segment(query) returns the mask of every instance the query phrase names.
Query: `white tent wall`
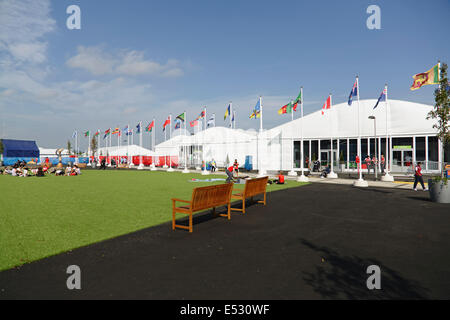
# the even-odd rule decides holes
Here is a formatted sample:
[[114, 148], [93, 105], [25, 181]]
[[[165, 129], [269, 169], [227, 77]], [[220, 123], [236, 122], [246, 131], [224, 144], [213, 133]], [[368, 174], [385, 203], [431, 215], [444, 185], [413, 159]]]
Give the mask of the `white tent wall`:
[[[240, 165], [244, 167], [246, 156], [252, 156], [253, 170], [258, 170], [260, 164], [263, 170], [274, 171], [280, 170], [287, 171], [292, 169], [299, 170], [298, 163], [294, 163], [293, 146], [293, 140], [298, 144], [301, 139], [301, 119], [297, 118], [274, 128], [259, 133], [254, 130], [233, 129], [222, 127], [209, 128], [190, 136], [185, 135], [177, 136], [156, 146], [156, 153], [162, 155], [171, 153], [179, 156], [179, 151], [182, 145], [199, 146], [200, 151], [203, 147], [203, 160], [208, 162], [214, 158], [220, 168], [230, 163], [231, 165], [236, 158]], [[329, 140], [333, 137], [337, 146], [337, 138], [345, 142], [349, 139], [358, 139], [358, 105], [360, 105], [360, 133], [362, 138], [374, 138], [374, 121], [368, 116], [375, 116], [377, 136], [384, 140], [386, 133], [386, 102], [380, 102], [377, 108], [373, 109], [378, 100], [374, 99], [368, 100], [354, 101], [350, 107], [345, 103], [335, 104], [322, 115], [323, 111], [319, 110], [304, 116], [303, 138], [305, 142], [304, 156], [309, 155], [309, 139], [319, 143], [319, 149], [314, 152], [317, 159], [321, 157], [319, 140]], [[423, 136], [436, 137], [436, 130], [432, 128], [434, 121], [426, 119], [428, 112], [432, 110], [433, 106], [398, 100], [388, 100], [388, 128], [390, 137], [414, 137]], [[367, 150], [362, 150], [362, 155], [366, 154]], [[339, 158], [337, 150], [333, 148]], [[348, 150], [339, 150], [345, 153]], [[296, 156], [298, 160], [298, 150]], [[200, 152], [200, 161], [202, 156]]]

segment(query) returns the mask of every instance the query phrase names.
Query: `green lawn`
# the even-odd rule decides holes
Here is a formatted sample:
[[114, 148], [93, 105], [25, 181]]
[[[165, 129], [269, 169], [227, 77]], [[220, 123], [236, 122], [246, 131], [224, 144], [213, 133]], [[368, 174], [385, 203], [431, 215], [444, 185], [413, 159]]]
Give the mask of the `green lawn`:
[[[76, 248], [166, 222], [171, 220], [171, 197], [190, 199], [192, 189], [200, 186], [211, 185], [211, 183], [192, 183], [190, 179], [224, 178], [223, 175], [202, 176], [198, 174], [189, 174], [160, 172], [119, 170], [115, 171], [103, 171], [85, 170], [81, 176], [70, 177], [48, 176], [43, 178], [0, 176], [0, 270], [6, 269]], [[301, 185], [301, 183], [288, 181], [286, 185], [269, 185], [267, 191], [272, 191]]]

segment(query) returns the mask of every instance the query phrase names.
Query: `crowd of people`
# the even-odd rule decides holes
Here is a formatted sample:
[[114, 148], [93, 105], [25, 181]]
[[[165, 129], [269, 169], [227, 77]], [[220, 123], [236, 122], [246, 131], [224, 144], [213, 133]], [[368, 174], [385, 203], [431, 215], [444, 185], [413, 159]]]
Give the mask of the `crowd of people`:
[[38, 166], [34, 163], [29, 165], [24, 161], [18, 161], [12, 166], [5, 167], [0, 169], [0, 174], [7, 175], [22, 177], [27, 177], [32, 176], [43, 177], [48, 174], [54, 174], [58, 176], [73, 176], [80, 175], [81, 171], [79, 167], [75, 164], [73, 165], [69, 164], [66, 168], [53, 168], [49, 169], [49, 167], [45, 165], [40, 165]]

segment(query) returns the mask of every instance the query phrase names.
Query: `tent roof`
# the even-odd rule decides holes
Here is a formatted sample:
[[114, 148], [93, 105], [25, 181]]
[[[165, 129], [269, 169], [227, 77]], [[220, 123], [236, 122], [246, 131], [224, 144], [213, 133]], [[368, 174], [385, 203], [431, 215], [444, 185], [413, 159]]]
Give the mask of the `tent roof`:
[[3, 150], [4, 148], [3, 155], [6, 157], [39, 157], [39, 149], [35, 141], [25, 140], [2, 139], [3, 145]]

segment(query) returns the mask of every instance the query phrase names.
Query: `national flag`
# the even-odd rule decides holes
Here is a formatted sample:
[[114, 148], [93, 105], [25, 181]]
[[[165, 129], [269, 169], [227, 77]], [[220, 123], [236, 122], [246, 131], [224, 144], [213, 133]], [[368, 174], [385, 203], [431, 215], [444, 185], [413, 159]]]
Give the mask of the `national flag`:
[[203, 110], [200, 114], [195, 120], [197, 120], [201, 119], [205, 117], [205, 111]]
[[233, 111], [232, 120], [233, 123], [235, 120], [235, 111]]
[[256, 104], [252, 113], [250, 116], [250, 119], [253, 119], [260, 118], [261, 114], [260, 116], [261, 111], [261, 107], [260, 103], [261, 99], [258, 99], [257, 104]]
[[224, 121], [225, 121], [227, 117], [231, 115], [231, 104], [229, 104], [226, 110], [224, 117]]
[[148, 124], [145, 130], [148, 132], [151, 132], [154, 126], [154, 121], [152, 121], [152, 122]]
[[385, 88], [382, 92], [376, 104], [373, 108], [374, 110], [377, 107], [380, 101], [386, 101], [386, 99], [387, 89]]
[[85, 137], [89, 137], [90, 135], [90, 131], [86, 131], [85, 133], [84, 131], [84, 135]]
[[103, 139], [104, 139], [111, 133], [111, 129], [110, 128], [108, 129], [104, 132], [104, 135]]
[[330, 109], [331, 105], [331, 96], [328, 96], [328, 97], [322, 108], [322, 115], [324, 114], [324, 110], [329, 109]]
[[121, 133], [120, 132], [120, 130], [117, 126], [117, 129], [116, 127], [112, 133], [113, 134]]
[[101, 133], [100, 129], [98, 129], [94, 135], [94, 137], [96, 137]]
[[141, 123], [139, 122], [136, 126], [136, 132], [138, 135], [141, 131]]
[[[302, 92], [301, 89], [297, 97], [294, 101], [294, 104], [297, 105], [298, 103], [302, 103], [302, 99], [301, 94]], [[295, 109], [294, 111], [296, 111]]]
[[183, 112], [183, 113], [177, 116], [176, 119], [178, 119], [182, 121], [183, 123], [185, 120], [185, 112]]
[[129, 128], [129, 127], [127, 124], [123, 129], [123, 131], [127, 133], [127, 132]]
[[350, 93], [348, 100], [348, 105], [351, 106], [353, 99], [353, 97], [356, 97], [358, 93], [357, 92], [357, 80], [355, 80], [355, 82]]
[[410, 89], [411, 90], [416, 90], [420, 88], [420, 87], [424, 85], [439, 84], [440, 79], [439, 64], [438, 64], [426, 72], [417, 74], [413, 76], [414, 81]]
[[279, 115], [284, 114], [291, 113], [297, 110], [297, 103], [293, 103], [292, 101], [287, 104], [281, 107], [278, 111], [278, 113]]
[[207, 127], [211, 126], [209, 125], [214, 125], [215, 127], [215, 114], [213, 114], [207, 122]]
[[133, 131], [130, 127], [126, 134], [128, 136], [129, 136], [133, 135]]
[[77, 131], [74, 131], [72, 137], [73, 138], [75, 138], [77, 135]]
[[163, 127], [163, 131], [164, 131], [166, 126], [170, 124], [170, 117], [168, 117], [168, 119], [164, 122]]
[[190, 121], [190, 126], [193, 127], [197, 126], [199, 122], [197, 121], [199, 120], [192, 120], [194, 121]]

